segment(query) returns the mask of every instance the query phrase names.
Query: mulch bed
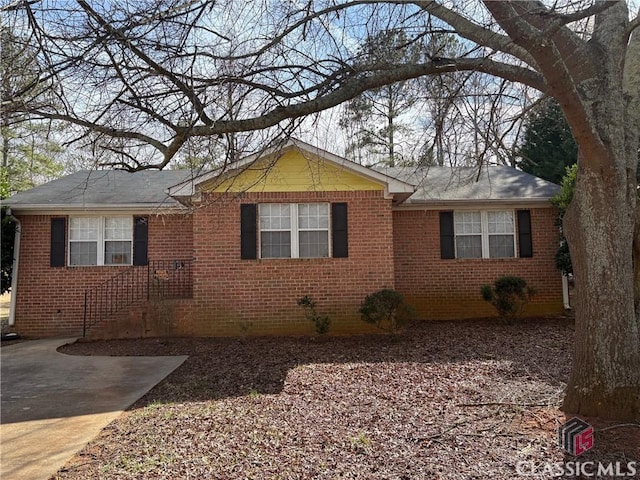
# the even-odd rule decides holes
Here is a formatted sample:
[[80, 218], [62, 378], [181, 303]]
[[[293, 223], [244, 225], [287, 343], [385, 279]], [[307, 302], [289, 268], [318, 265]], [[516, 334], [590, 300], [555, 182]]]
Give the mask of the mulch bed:
[[[533, 478], [550, 478], [541, 468], [544, 464], [576, 461], [557, 446], [557, 428], [568, 418], [558, 409], [570, 368], [573, 332], [570, 319], [534, 319], [510, 326], [494, 321], [422, 323], [413, 325], [397, 337], [378, 335], [320, 338], [148, 339], [78, 343], [60, 348], [63, 353], [81, 355], [190, 355], [187, 361], [108, 427], [52, 478], [65, 479], [500, 479], [517, 478], [519, 469]], [[595, 448], [579, 457], [580, 461], [624, 462], [640, 461], [640, 427], [597, 423]]]

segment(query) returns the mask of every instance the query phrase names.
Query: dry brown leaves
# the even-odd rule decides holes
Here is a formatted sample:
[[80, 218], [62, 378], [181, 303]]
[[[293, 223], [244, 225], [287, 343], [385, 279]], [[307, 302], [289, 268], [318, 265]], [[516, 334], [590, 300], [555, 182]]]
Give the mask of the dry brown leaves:
[[[99, 355], [190, 355], [188, 360], [73, 458], [54, 478], [61, 479], [494, 479], [516, 479], [518, 462], [561, 462], [565, 459], [556, 442], [557, 427], [567, 419], [558, 409], [569, 370], [574, 327], [564, 319], [536, 319], [509, 326], [493, 321], [424, 323], [413, 325], [398, 337], [378, 336], [334, 337], [325, 338], [159, 339], [82, 343], [64, 347], [65, 353]], [[595, 461], [640, 460], [631, 440], [640, 430], [612, 428], [596, 435], [596, 448], [584, 456]]]

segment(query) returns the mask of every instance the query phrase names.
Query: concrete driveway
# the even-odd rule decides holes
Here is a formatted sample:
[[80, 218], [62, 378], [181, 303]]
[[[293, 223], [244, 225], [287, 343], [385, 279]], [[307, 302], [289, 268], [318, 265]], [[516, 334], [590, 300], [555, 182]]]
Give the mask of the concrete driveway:
[[10, 480], [29, 480], [48, 479], [72, 456], [91, 440], [111, 421], [184, 362], [187, 357], [100, 357], [72, 356], [59, 353], [55, 349], [75, 339], [44, 339], [1, 347], [0, 478]]

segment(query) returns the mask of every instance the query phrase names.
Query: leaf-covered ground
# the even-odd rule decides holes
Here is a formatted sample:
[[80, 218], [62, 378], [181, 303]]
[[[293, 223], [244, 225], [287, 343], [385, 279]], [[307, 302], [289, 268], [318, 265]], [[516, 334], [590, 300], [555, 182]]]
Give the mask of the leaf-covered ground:
[[[509, 326], [493, 321], [424, 323], [411, 326], [399, 337], [379, 335], [323, 338], [155, 339], [82, 343], [64, 347], [63, 352], [82, 355], [189, 355], [188, 360], [75, 456], [54, 478], [59, 479], [496, 479], [513, 479], [524, 473], [531, 478], [550, 478], [566, 462], [576, 462], [557, 446], [557, 427], [568, 419], [558, 409], [570, 368], [573, 333], [571, 321], [562, 319], [538, 319]], [[627, 464], [637, 460], [640, 479], [640, 427], [597, 423], [596, 448], [579, 457], [578, 461], [620, 462], [621, 473], [631, 474]]]

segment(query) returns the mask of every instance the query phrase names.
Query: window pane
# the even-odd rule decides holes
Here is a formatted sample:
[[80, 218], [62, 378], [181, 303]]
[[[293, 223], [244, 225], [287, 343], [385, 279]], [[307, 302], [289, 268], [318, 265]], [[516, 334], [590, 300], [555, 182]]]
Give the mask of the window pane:
[[69, 247], [69, 265], [97, 265], [97, 242], [70, 242]]
[[270, 227], [271, 223], [270, 217], [271, 213], [271, 204], [259, 204], [259, 219], [260, 229], [267, 229]]
[[480, 235], [474, 236], [469, 235], [467, 236], [456, 236], [456, 258], [482, 258], [482, 238]]
[[480, 212], [455, 212], [454, 217], [454, 226], [456, 234], [481, 234], [482, 230], [481, 223], [481, 216]]
[[105, 218], [104, 240], [132, 240], [132, 217], [112, 217], [110, 218]]
[[70, 217], [70, 240], [97, 240], [100, 227], [100, 218], [90, 217]]
[[291, 228], [290, 213], [290, 204], [259, 204], [260, 230], [287, 230]]
[[105, 254], [104, 265], [116, 265], [118, 264], [131, 265], [131, 241], [105, 241]]
[[514, 235], [489, 235], [489, 257], [494, 258], [513, 257], [515, 256], [514, 247]]
[[261, 258], [291, 258], [291, 236], [290, 232], [261, 232]]
[[329, 257], [328, 237], [328, 231], [301, 231], [299, 234], [299, 256], [303, 258]]
[[300, 229], [328, 229], [329, 221], [329, 208], [327, 203], [316, 203], [314, 204], [302, 204], [298, 205], [298, 221]]
[[509, 211], [503, 211], [501, 212], [488, 212], [488, 233], [491, 234], [497, 233], [498, 234], [510, 234], [514, 233], [514, 227], [513, 212]]

